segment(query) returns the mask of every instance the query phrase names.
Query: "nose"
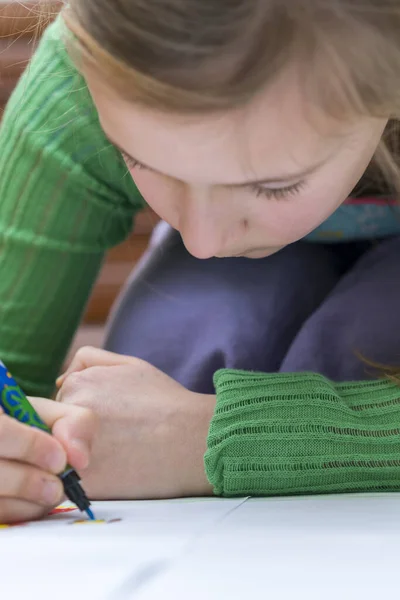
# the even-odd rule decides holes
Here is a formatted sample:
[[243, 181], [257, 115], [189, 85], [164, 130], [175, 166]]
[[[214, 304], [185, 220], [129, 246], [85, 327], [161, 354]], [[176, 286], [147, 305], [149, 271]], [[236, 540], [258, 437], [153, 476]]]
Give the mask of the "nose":
[[179, 219], [179, 230], [186, 248], [190, 254], [199, 259], [207, 259], [222, 254], [227, 236], [229, 215], [224, 220], [222, 208], [213, 197], [212, 189], [204, 187], [190, 187], [180, 202]]

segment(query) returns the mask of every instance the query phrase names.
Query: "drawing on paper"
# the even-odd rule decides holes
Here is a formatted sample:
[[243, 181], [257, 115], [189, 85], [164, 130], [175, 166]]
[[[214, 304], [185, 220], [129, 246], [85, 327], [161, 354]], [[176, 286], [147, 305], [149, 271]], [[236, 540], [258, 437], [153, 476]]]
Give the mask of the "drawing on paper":
[[110, 524], [118, 522], [120, 522], [123, 520], [120, 518], [115, 518], [107, 520], [103, 519], [90, 520], [86, 519], [79, 519], [72, 521], [68, 523], [75, 525], [77, 524], [81, 525], [102, 524]]
[[[51, 518], [58, 515], [64, 515], [79, 510], [75, 507], [60, 505], [49, 512], [45, 520], [48, 523], [53, 521], [54, 522], [71, 525], [110, 524], [121, 522], [121, 518], [102, 519], [90, 520], [86, 518], [79, 518], [64, 520], [61, 519], [55, 520]], [[0, 529], [6, 529], [25, 526], [34, 526], [40, 524], [41, 521], [33, 521], [29, 522], [21, 522], [10, 524], [0, 524]]]
[[11, 528], [20, 527], [28, 525], [28, 523], [26, 522], [16, 522], [18, 523], [6, 524], [0, 524], [0, 529], [6, 529]]

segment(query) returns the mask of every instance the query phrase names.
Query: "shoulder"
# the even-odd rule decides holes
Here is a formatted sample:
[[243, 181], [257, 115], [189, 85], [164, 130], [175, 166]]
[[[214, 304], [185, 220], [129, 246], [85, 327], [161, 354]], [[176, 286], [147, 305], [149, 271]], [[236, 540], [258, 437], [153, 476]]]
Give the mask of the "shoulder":
[[7, 106], [2, 123], [2, 146], [8, 138], [19, 137], [27, 152], [40, 152], [41, 156], [59, 164], [73, 177], [75, 172], [83, 185], [101, 193], [107, 188], [107, 196], [113, 196], [124, 204], [133, 204], [138, 207], [144, 203], [132, 179], [126, 176], [126, 167], [119, 153], [106, 139], [99, 122], [97, 112], [84, 79], [75, 66], [69, 56], [65, 44], [65, 26], [60, 15], [53, 24], [46, 30], [32, 59], [20, 80]]

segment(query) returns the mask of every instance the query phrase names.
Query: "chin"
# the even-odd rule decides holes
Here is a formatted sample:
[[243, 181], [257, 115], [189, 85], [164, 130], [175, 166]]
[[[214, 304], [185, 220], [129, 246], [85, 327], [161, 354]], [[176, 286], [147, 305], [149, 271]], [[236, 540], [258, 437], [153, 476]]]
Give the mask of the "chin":
[[269, 248], [262, 250], [249, 251], [243, 254], [244, 257], [251, 259], [258, 259], [265, 258], [277, 252], [282, 248], [279, 247], [277, 248]]
[[232, 254], [216, 255], [215, 258], [241, 258], [258, 259], [265, 258], [281, 250], [284, 247], [282, 246], [278, 247], [274, 247], [262, 249], [251, 250], [247, 250], [237, 254]]

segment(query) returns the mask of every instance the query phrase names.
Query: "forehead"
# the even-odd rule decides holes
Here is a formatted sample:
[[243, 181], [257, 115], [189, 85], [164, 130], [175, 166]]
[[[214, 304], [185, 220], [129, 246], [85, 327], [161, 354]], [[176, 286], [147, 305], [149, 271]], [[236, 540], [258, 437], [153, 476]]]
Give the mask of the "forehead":
[[124, 101], [105, 85], [90, 74], [86, 74], [87, 82], [98, 111], [101, 123], [107, 135], [140, 161], [163, 173], [169, 174], [183, 181], [229, 183], [242, 182], [244, 177], [277, 177], [283, 173], [300, 171], [326, 159], [339, 148], [351, 130], [350, 125], [336, 120], [307, 101], [295, 71], [287, 72], [267, 90], [263, 91], [247, 107], [223, 114], [183, 116], [153, 112]]

